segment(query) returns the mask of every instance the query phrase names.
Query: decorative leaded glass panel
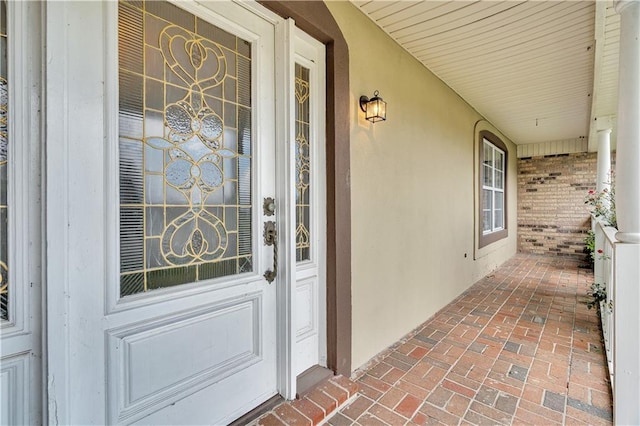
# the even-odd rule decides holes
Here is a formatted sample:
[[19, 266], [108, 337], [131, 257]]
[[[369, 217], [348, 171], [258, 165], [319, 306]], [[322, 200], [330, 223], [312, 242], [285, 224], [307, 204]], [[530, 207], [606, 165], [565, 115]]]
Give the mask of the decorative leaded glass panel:
[[125, 296], [160, 288], [252, 271], [251, 176], [251, 44], [167, 2], [150, 1], [146, 2], [120, 2], [119, 7], [119, 94], [120, 202], [120, 295]]
[[296, 131], [295, 150], [296, 174], [296, 261], [310, 260], [310, 133], [310, 99], [309, 69], [295, 63], [295, 127]]
[[8, 267], [8, 240], [7, 236], [8, 228], [8, 214], [7, 195], [8, 181], [7, 168], [9, 136], [8, 131], [8, 85], [7, 62], [7, 26], [6, 17], [7, 5], [5, 0], [0, 1], [0, 318], [4, 320], [9, 320], [9, 302], [8, 298], [9, 294]]

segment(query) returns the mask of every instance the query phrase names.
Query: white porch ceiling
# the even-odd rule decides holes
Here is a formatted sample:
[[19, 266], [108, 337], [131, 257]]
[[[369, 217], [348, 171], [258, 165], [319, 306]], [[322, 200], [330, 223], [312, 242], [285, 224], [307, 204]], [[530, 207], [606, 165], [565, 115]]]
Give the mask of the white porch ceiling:
[[[405, 49], [441, 79], [517, 144], [524, 144], [588, 138], [594, 117], [615, 115], [617, 100], [617, 42], [615, 38], [615, 14], [609, 0], [598, 5], [600, 17], [598, 33], [603, 41], [598, 43], [599, 53], [596, 57], [596, 1], [503, 1], [483, 0], [365, 1], [351, 0], [354, 4]], [[596, 78], [594, 87], [594, 63], [602, 67]], [[602, 105], [591, 103], [595, 96]], [[614, 36], [605, 41], [607, 31]]]

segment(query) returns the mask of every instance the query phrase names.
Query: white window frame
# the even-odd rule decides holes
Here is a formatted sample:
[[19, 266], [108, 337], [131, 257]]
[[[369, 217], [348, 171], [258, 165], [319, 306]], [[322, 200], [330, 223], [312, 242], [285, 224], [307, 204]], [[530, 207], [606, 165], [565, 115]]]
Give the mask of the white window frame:
[[[484, 229], [484, 221], [482, 221], [482, 235], [488, 235], [505, 229], [505, 192], [506, 170], [506, 155], [505, 151], [499, 148], [488, 139], [483, 138], [483, 149], [482, 174], [481, 178], [482, 186], [482, 193], [481, 195], [483, 203], [481, 205], [484, 218], [484, 212], [488, 210], [484, 208], [484, 197], [485, 191], [490, 191], [492, 200], [490, 209], [491, 215], [491, 226], [489, 230]], [[484, 148], [488, 146], [491, 150], [491, 163], [490, 167], [492, 172], [491, 185], [485, 185], [485, 169], [486, 165], [484, 161]], [[502, 198], [501, 220], [502, 226], [496, 226], [496, 194], [501, 192]], [[502, 154], [502, 166], [500, 171], [495, 166], [496, 152]], [[496, 186], [496, 172], [502, 172], [502, 186]]]

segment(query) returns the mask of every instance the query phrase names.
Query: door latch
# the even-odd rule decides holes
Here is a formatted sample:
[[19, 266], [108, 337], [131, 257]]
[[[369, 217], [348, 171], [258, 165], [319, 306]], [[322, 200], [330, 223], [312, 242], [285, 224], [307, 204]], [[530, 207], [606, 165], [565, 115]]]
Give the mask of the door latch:
[[277, 233], [276, 226], [274, 221], [268, 221], [264, 223], [264, 232], [263, 230], [264, 244], [270, 246], [275, 244], [277, 239]]

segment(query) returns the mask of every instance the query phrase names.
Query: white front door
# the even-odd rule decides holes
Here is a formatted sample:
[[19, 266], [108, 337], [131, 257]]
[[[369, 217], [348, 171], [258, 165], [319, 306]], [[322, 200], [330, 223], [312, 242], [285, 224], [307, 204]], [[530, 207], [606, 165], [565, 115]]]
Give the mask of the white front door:
[[262, 275], [274, 266], [273, 246], [263, 244], [266, 222], [278, 220], [278, 213], [270, 215], [262, 200], [275, 194], [275, 156], [274, 25], [258, 7], [226, 2], [132, 2], [49, 2], [47, 14], [47, 156], [49, 403], [50, 422], [65, 424], [223, 424], [236, 418], [277, 393], [276, 334], [276, 292], [278, 277], [271, 284]]

